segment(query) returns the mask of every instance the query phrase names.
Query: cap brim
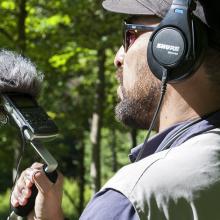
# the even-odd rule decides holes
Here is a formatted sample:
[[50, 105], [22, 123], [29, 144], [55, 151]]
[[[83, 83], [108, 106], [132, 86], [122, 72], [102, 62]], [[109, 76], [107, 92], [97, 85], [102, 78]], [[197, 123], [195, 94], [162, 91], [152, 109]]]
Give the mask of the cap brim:
[[153, 12], [148, 8], [144, 5], [140, 3], [136, 0], [104, 0], [102, 4], [105, 9], [112, 12], [127, 14], [136, 15], [155, 15], [155, 13]]

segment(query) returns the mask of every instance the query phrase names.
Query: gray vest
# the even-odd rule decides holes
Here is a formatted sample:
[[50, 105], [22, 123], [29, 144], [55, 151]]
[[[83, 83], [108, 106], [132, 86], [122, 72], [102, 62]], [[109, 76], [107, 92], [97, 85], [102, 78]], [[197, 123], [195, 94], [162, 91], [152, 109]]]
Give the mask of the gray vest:
[[119, 191], [130, 200], [138, 215], [141, 220], [216, 220], [220, 220], [220, 129], [214, 129], [190, 139], [178, 147], [166, 150], [152, 155], [132, 164], [127, 165], [121, 169], [106, 183], [102, 189], [109, 188]]

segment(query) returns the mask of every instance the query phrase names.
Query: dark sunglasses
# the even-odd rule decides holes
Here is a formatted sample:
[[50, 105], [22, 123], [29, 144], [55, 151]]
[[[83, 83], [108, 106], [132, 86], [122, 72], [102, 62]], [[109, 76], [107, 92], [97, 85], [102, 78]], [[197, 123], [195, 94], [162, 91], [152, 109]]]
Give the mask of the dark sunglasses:
[[146, 32], [150, 32], [155, 30], [157, 27], [157, 25], [146, 25], [134, 24], [130, 24], [125, 21], [124, 20], [123, 29], [123, 44], [125, 52], [127, 52], [129, 48], [135, 41], [140, 35]]

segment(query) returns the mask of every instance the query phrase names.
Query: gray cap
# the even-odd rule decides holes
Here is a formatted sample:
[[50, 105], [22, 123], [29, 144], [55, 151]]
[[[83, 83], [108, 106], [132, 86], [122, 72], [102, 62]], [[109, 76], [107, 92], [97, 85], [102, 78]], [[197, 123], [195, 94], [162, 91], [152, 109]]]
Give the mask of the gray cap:
[[[162, 18], [165, 17], [166, 14], [171, 6], [173, 0], [106, 0], [102, 2], [104, 9], [114, 12], [127, 14], [132, 15], [156, 15]], [[218, 13], [212, 13], [217, 9], [218, 10], [218, 4], [219, 4], [218, 0], [200, 0], [200, 2], [197, 1], [197, 7], [194, 13], [196, 16], [206, 24], [211, 27], [220, 30], [220, 24], [219, 19], [210, 19], [213, 15], [214, 14], [215, 17], [220, 15], [220, 10]], [[208, 20], [206, 19], [214, 21], [212, 23], [206, 21]]]

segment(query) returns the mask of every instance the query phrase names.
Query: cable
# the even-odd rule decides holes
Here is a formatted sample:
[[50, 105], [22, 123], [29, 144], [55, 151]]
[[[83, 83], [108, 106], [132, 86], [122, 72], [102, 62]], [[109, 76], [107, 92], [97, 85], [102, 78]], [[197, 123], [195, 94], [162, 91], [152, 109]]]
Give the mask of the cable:
[[162, 77], [160, 98], [155, 112], [149, 128], [148, 131], [147, 135], [145, 139], [144, 143], [141, 148], [139, 152], [135, 161], [136, 162], [140, 160], [143, 154], [144, 148], [144, 147], [148, 141], [152, 130], [154, 128], [158, 114], [161, 108], [166, 91], [167, 85], [167, 81], [168, 73], [167, 69], [163, 68], [163, 75]]
[[[16, 167], [16, 175], [14, 181], [13, 179], [12, 189], [10, 194], [9, 205], [9, 213], [11, 213], [12, 212], [11, 207], [11, 199], [12, 193], [13, 191], [18, 178], [19, 171], [22, 159], [24, 155], [25, 147], [26, 149], [26, 143], [27, 145], [26, 140], [24, 134], [24, 130], [27, 129], [25, 126], [21, 128], [20, 127], [21, 141], [21, 149], [18, 159], [19, 157]], [[8, 218], [10, 220], [10, 214]]]

